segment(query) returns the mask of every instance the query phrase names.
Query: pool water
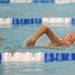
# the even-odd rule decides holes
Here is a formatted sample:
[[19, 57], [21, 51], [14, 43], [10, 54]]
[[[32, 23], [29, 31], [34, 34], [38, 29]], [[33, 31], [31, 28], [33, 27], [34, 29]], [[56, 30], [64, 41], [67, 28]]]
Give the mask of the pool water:
[[56, 74], [60, 75], [64, 75], [68, 74], [69, 75], [73, 75], [75, 73], [74, 68], [75, 64], [74, 66], [74, 62], [54, 62], [50, 63], [6, 63], [0, 64], [0, 74], [3, 75], [9, 75], [7, 74], [14, 75], [31, 75], [29, 74], [34, 75], [47, 75], [45, 74], [50, 75], [58, 75]]
[[[24, 46], [26, 41], [31, 38], [40, 27], [41, 26], [34, 25], [36, 26], [28, 26], [16, 28], [12, 28], [6, 29], [8, 28], [1, 29], [1, 30], [3, 37], [4, 40], [2, 42], [2, 48], [6, 48], [3, 50], [0, 50], [0, 51], [4, 51], [6, 49], [10, 48], [8, 49], [12, 48], [11, 49], [13, 48], [16, 49], [16, 48], [21, 49], [22, 47], [24, 52]], [[72, 32], [74, 32], [75, 30], [74, 29], [75, 27], [73, 26], [69, 26], [71, 27], [51, 27], [51, 28], [58, 37], [64, 37], [67, 33]], [[48, 37], [44, 34], [44, 35], [39, 38], [36, 43], [35, 46], [40, 47], [41, 45], [45, 45], [43, 44], [49, 41]]]
[[[1, 33], [4, 39], [2, 42], [0, 42], [2, 45], [1, 49], [0, 47], [0, 52], [3, 53], [3, 52], [7, 52], [7, 51], [12, 53], [17, 52], [30, 52], [34, 53], [41, 52], [43, 53], [48, 52], [56, 52], [54, 53], [59, 52], [59, 53], [66, 52], [71, 53], [75, 52], [75, 45], [71, 45], [70, 47], [63, 48], [59, 47], [55, 48], [36, 48], [38, 47], [43, 43], [44, 43], [49, 40], [47, 36], [45, 35], [44, 35], [40, 38], [38, 40], [36, 44], [37, 47], [32, 48], [30, 47], [31, 48], [25, 47], [25, 48], [23, 47], [26, 40], [33, 36], [35, 32], [40, 26], [41, 25], [25, 25], [27, 26], [23, 26], [11, 28], [1, 28], [0, 31], [0, 35]], [[52, 4], [0, 4], [0, 17], [6, 18], [8, 17], [12, 18], [29, 17], [27, 18], [32, 17], [32, 18], [37, 17], [42, 17], [40, 18], [45, 17], [74, 17], [75, 15], [75, 4], [65, 4], [60, 5], [54, 4], [56, 5]], [[58, 61], [54, 61], [56, 62], [40, 62], [24, 63], [0, 63], [0, 75], [74, 75], [75, 73], [75, 61], [62, 61], [64, 62]], [[65, 27], [64, 26], [60, 27], [51, 27], [55, 33], [58, 37], [62, 37], [66, 34], [71, 31], [75, 31], [75, 26], [71, 26], [73, 25]], [[43, 13], [40, 12], [45, 12]], [[58, 12], [55, 12], [56, 11]]]
[[[44, 35], [37, 41], [36, 46], [38, 46], [38, 49], [37, 47], [31, 48], [32, 47], [28, 48], [26, 47], [25, 49], [23, 46], [24, 42], [31, 37], [32, 37], [33, 34], [34, 36], [35, 31], [41, 26], [37, 26], [29, 27], [31, 26], [28, 26], [24, 27], [17, 28], [7, 29], [1, 29], [2, 33], [3, 36], [5, 40], [3, 40], [3, 44], [1, 50], [0, 48], [0, 52], [5, 52], [7, 51], [12, 53], [13, 51], [13, 53], [16, 52], [32, 52], [33, 54], [39, 52], [45, 53], [46, 52], [52, 52], [57, 53], [55, 52], [62, 53], [62, 52], [67, 53], [65, 52], [71, 53], [75, 52], [75, 45], [71, 45], [70, 47], [62, 48], [63, 47], [51, 48], [41, 48], [43, 47], [39, 48], [39, 46], [43, 43], [41, 42], [45, 42], [49, 40], [47, 36], [45, 35]], [[32, 62], [26, 63], [0, 63], [0, 74], [3, 75], [9, 75], [7, 74], [14, 75], [31, 75], [29, 74], [34, 75], [47, 75], [45, 74], [50, 75], [73, 75], [75, 72], [74, 70], [75, 66], [74, 68], [75, 64], [74, 65], [75, 61], [55, 61], [53, 62], [34, 62], [30, 63]], [[54, 32], [55, 32], [57, 36], [62, 37], [69, 32], [72, 31], [75, 31], [74, 28], [75, 30], [75, 27], [51, 27]]]

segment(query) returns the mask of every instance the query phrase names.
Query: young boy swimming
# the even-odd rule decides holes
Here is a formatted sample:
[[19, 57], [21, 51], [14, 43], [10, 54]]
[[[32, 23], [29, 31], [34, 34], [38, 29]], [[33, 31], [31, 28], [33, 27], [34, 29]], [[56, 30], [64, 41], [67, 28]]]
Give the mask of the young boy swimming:
[[46, 34], [50, 40], [51, 44], [50, 43], [50, 47], [63, 46], [68, 46], [74, 43], [75, 41], [75, 32], [71, 32], [66, 35], [65, 37], [60, 39], [60, 38], [55, 35], [51, 29], [47, 26], [43, 25], [34, 35], [31, 39], [27, 40], [26, 45], [27, 46], [31, 46], [32, 48], [35, 44], [35, 43], [39, 37], [43, 35], [44, 34]]

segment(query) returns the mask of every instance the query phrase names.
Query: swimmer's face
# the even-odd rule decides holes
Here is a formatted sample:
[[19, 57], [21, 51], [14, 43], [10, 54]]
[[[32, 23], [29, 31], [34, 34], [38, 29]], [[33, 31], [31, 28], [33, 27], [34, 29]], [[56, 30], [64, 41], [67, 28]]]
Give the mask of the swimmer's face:
[[75, 35], [71, 34], [67, 34], [63, 39], [63, 41], [67, 43], [67, 42], [71, 44], [74, 42], [75, 42]]

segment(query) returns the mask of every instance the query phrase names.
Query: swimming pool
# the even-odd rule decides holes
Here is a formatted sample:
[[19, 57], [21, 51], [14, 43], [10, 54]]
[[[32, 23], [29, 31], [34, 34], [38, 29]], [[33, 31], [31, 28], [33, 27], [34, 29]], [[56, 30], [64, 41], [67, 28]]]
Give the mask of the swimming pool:
[[[45, 17], [74, 17], [75, 13], [74, 14], [75, 8], [74, 9], [75, 5], [75, 4], [68, 4], [60, 5], [54, 4], [56, 5], [52, 4], [8, 4], [10, 5], [6, 4], [0, 4], [0, 17], [6, 18], [8, 17], [13, 18], [28, 17], [26, 18], [33, 17], [31, 18], [36, 17], [42, 17], [40, 18]], [[0, 29], [0, 33], [1, 33], [4, 39], [1, 44], [2, 44], [2, 47], [0, 49], [0, 53], [7, 52], [15, 53], [16, 52], [31, 52], [35, 54], [35, 53], [39, 52], [46, 53], [44, 52], [63, 53], [61, 52], [67, 53], [65, 52], [71, 53], [75, 52], [75, 46], [73, 45], [69, 46], [71, 47], [63, 48], [52, 48], [54, 49], [50, 48], [25, 48], [23, 47], [24, 43], [28, 38], [32, 37], [32, 36], [35, 32], [40, 26], [41, 25], [28, 25], [30, 24], [26, 25], [22, 27], [22, 24], [20, 27], [8, 28], [2, 28]], [[14, 75], [31, 75], [29, 74], [34, 75], [47, 75], [45, 74], [50, 75], [73, 75], [75, 73], [74, 68], [75, 70], [75, 61], [56, 61], [52, 62], [40, 62], [24, 63], [0, 63], [0, 74], [3, 75], [9, 75], [7, 74]], [[62, 37], [67, 33], [71, 31], [75, 31], [75, 27], [71, 25], [72, 26], [66, 27], [62, 26], [58, 27], [50, 27], [53, 29], [57, 36]], [[49, 40], [48, 39], [44, 34], [38, 41], [36, 44], [36, 46], [40, 46], [43, 43]], [[43, 12], [45, 13], [40, 13]], [[58, 12], [55, 12], [56, 11]]]
[[[3, 37], [5, 40], [3, 40], [2, 44], [3, 44], [3, 48], [6, 48], [4, 50], [9, 48], [10, 49], [10, 48], [17, 48], [20, 49], [20, 46], [22, 48], [24, 46], [24, 44], [27, 39], [31, 38], [34, 34], [36, 32], [36, 30], [38, 30], [40, 26], [40, 25], [38, 26], [37, 25], [34, 25], [32, 26], [32, 25], [29, 25], [24, 27], [19, 27], [19, 28], [3, 28], [3, 29], [1, 29], [2, 35], [3, 35]], [[58, 37], [62, 37], [65, 36], [68, 32], [74, 32], [75, 30], [74, 29], [75, 27], [74, 26], [70, 26], [70, 27], [64, 27], [63, 25], [62, 27], [51, 27], [52, 29]], [[39, 47], [40, 45], [45, 45], [41, 43], [46, 43], [49, 40], [48, 37], [46, 35], [44, 35], [37, 41], [36, 46], [38, 46]], [[24, 48], [23, 48], [23, 51], [24, 51]], [[19, 34], [19, 35], [16, 35]], [[3, 51], [3, 50], [0, 50]], [[43, 40], [45, 40], [43, 41]], [[19, 48], [18, 47], [19, 47]], [[72, 50], [71, 50], [72, 51]]]
[[[16, 63], [12, 62], [13, 63], [0, 63], [0, 74], [3, 75], [7, 75], [9, 74], [14, 75], [12, 74], [17, 75], [31, 75], [29, 74], [34, 75], [53, 75], [51, 74], [56, 75], [64, 75], [68, 74], [70, 75], [75, 73], [74, 68], [75, 64], [74, 66], [75, 61], [55, 61], [53, 62], [31, 62], [27, 63], [29, 62], [21, 63], [23, 62], [19, 63], [20, 62]], [[52, 48], [54, 49], [50, 48], [23, 48], [22, 45], [24, 44], [24, 40], [26, 40], [31, 37], [34, 33], [40, 26], [36, 26], [36, 25], [32, 27], [28, 26], [17, 28], [8, 29], [4, 28], [6, 29], [1, 29], [2, 35], [3, 35], [5, 40], [3, 42], [3, 46], [0, 51], [1, 53], [6, 52], [12, 52], [10, 53], [14, 52], [12, 53], [19, 52], [30, 52], [34, 54], [38, 52], [47, 53], [45, 52], [62, 53], [71, 53], [75, 52], [75, 46], [73, 45], [69, 46], [71, 47], [63, 48]], [[70, 31], [74, 31], [75, 31], [74, 28], [75, 30], [75, 27], [71, 26], [73, 27], [52, 27], [52, 28], [57, 35], [58, 36], [62, 37], [63, 36]], [[48, 41], [48, 39], [44, 34], [38, 41], [36, 45], [36, 46], [40, 45], [39, 46], [44, 42]], [[18, 34], [20, 35], [17, 35]]]

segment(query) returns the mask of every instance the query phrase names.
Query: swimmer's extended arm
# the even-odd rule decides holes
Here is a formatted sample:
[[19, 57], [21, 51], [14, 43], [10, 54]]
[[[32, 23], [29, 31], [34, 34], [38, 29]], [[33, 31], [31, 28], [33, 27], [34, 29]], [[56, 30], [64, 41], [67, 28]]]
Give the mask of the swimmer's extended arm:
[[57, 37], [56, 36], [51, 29], [45, 26], [42, 26], [34, 35], [32, 38], [27, 41], [26, 45], [29, 46], [34, 46], [35, 43], [38, 38], [44, 34], [46, 34], [50, 40], [51, 42], [51, 44], [56, 45], [61, 45], [61, 42], [59, 38]]
[[46, 34], [49, 38], [51, 42], [51, 44], [55, 45], [59, 45], [57, 46], [62, 45], [61, 41], [53, 32], [50, 28], [47, 28]]

